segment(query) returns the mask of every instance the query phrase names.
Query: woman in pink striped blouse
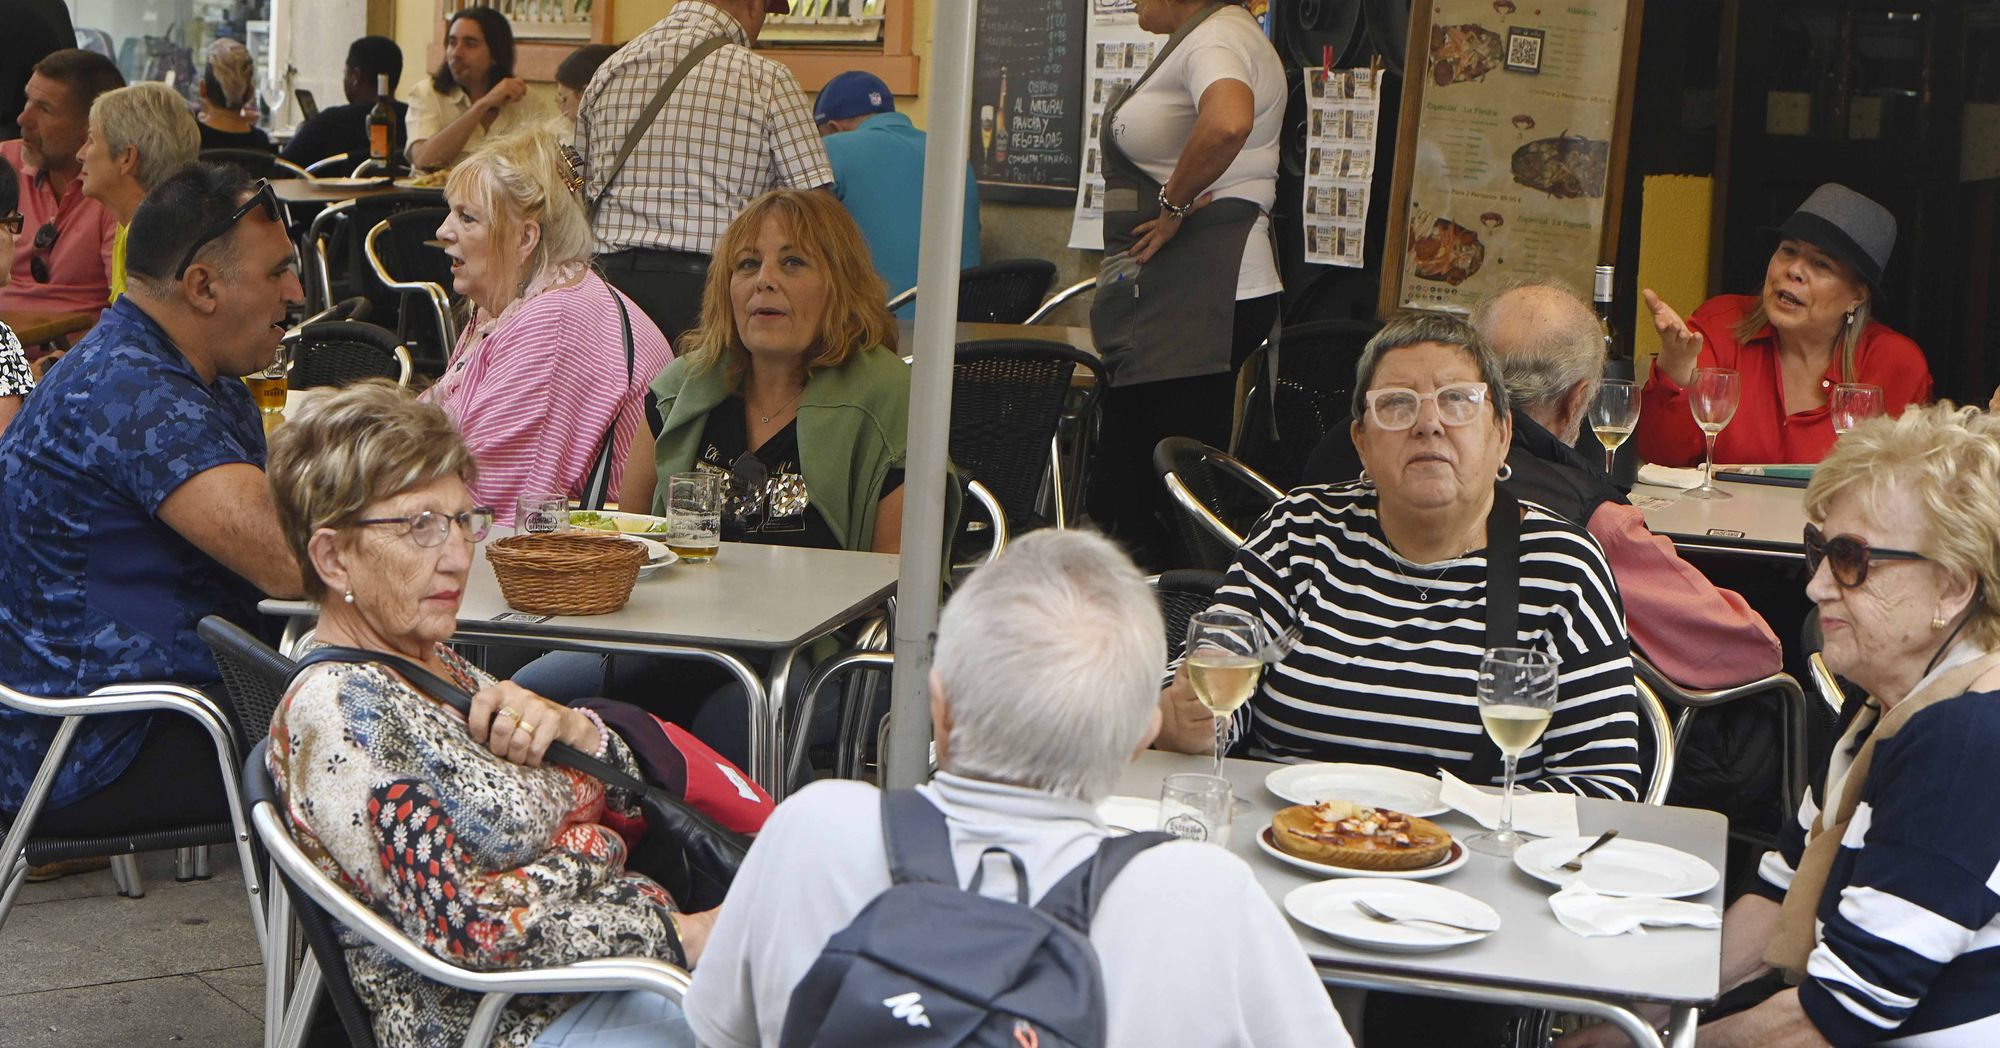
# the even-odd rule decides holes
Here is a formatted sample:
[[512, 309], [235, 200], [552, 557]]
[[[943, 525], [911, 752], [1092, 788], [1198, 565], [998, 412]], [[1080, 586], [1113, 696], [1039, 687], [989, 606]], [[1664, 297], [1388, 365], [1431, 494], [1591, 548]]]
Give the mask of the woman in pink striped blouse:
[[[516, 495], [541, 491], [577, 493], [611, 432], [613, 477], [617, 477], [643, 414], [644, 391], [672, 356], [666, 339], [646, 314], [587, 267], [592, 238], [568, 160], [548, 132], [530, 131], [489, 141], [458, 165], [445, 186], [449, 213], [437, 234], [452, 262], [454, 289], [473, 304], [472, 316], [443, 377], [422, 396], [443, 408], [462, 432], [478, 464], [473, 496], [511, 524]], [[629, 325], [632, 353], [628, 375], [625, 333]]]

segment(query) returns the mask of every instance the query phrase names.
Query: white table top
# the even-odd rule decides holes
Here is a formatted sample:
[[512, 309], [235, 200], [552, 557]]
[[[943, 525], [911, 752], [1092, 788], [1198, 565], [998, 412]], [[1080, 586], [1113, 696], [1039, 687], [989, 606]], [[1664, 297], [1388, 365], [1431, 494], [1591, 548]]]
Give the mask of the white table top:
[[1804, 509], [1804, 488], [1731, 480], [1718, 472], [1717, 487], [1733, 496], [1725, 500], [1689, 499], [1683, 490], [1641, 483], [1632, 487], [1631, 498], [1642, 510], [1649, 528], [1683, 546], [1740, 550], [1771, 555], [1802, 556], [1802, 534], [1806, 519]]
[[[1508, 985], [1603, 1000], [1633, 1000], [1699, 1004], [1719, 994], [1720, 931], [1681, 927], [1648, 929], [1646, 935], [1584, 938], [1558, 924], [1547, 902], [1556, 889], [1526, 875], [1508, 859], [1474, 853], [1464, 867], [1428, 882], [1476, 896], [1501, 914], [1501, 930], [1479, 942], [1434, 953], [1391, 954], [1350, 947], [1294, 921], [1293, 926], [1310, 958], [1322, 965], [1491, 985]], [[1694, 854], [1723, 871], [1727, 839], [1727, 819], [1714, 812], [1585, 798], [1579, 801], [1580, 830], [1591, 835], [1616, 826], [1625, 838], [1661, 843]], [[1227, 760], [1226, 775], [1250, 810], [1235, 817], [1229, 849], [1250, 863], [1259, 882], [1281, 908], [1286, 893], [1317, 878], [1261, 853], [1253, 838], [1284, 803], [1263, 787], [1264, 777], [1278, 765], [1255, 761]], [[1209, 771], [1211, 759], [1149, 751], [1133, 763], [1119, 781], [1116, 794], [1156, 798], [1163, 775], [1178, 771]], [[1479, 830], [1475, 822], [1455, 811], [1434, 818], [1458, 837]], [[1691, 900], [1722, 906], [1721, 885]]]
[[[895, 591], [900, 561], [895, 555], [724, 542], [715, 561], [702, 565], [678, 563], [636, 583], [630, 602], [619, 611], [603, 615], [555, 617], [540, 623], [496, 621], [496, 617], [509, 611], [483, 550], [474, 562], [459, 616], [461, 626], [496, 632], [517, 630], [537, 637], [595, 639], [742, 649], [790, 649], [878, 604]], [[304, 601], [264, 600], [259, 609], [272, 616], [314, 615], [314, 605]]]

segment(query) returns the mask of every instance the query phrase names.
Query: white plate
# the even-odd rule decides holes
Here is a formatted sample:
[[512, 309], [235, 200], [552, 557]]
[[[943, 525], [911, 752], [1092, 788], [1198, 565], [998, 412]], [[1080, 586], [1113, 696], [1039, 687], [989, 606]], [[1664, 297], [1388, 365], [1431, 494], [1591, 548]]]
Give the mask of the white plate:
[[636, 534], [628, 534], [596, 531], [582, 528], [582, 534], [597, 535], [602, 537], [619, 539], [640, 544], [646, 551], [646, 559], [642, 564], [638, 573], [639, 579], [645, 579], [679, 560], [679, 556], [662, 542]]
[[1299, 886], [1285, 895], [1284, 910], [1299, 922], [1343, 942], [1387, 952], [1406, 953], [1428, 952], [1476, 942], [1493, 933], [1460, 931], [1432, 924], [1411, 922], [1383, 923], [1367, 917], [1354, 906], [1354, 899], [1393, 901], [1397, 912], [1416, 911], [1442, 919], [1474, 925], [1488, 925], [1498, 931], [1501, 916], [1488, 905], [1468, 895], [1440, 886], [1408, 882], [1357, 880], [1332, 880]]
[[1281, 767], [1268, 775], [1264, 783], [1272, 793], [1294, 804], [1311, 805], [1334, 799], [1348, 800], [1364, 806], [1385, 808], [1408, 815], [1423, 817], [1441, 814], [1451, 809], [1440, 800], [1441, 780], [1394, 768], [1356, 764], [1300, 764]]
[[1458, 840], [1453, 840], [1451, 850], [1437, 864], [1410, 870], [1377, 870], [1355, 869], [1322, 862], [1289, 853], [1276, 846], [1272, 839], [1272, 828], [1268, 824], [1256, 834], [1256, 844], [1267, 854], [1285, 863], [1317, 875], [1350, 878], [1406, 880], [1422, 880], [1438, 877], [1457, 869], [1468, 861], [1469, 853]]
[[609, 528], [587, 526], [576, 522], [587, 513], [611, 522], [617, 526], [616, 530], [620, 533], [664, 536], [668, 523], [665, 518], [641, 514], [607, 510], [588, 511], [570, 510], [569, 514], [572, 525], [582, 530], [610, 532]]
[[389, 184], [389, 180], [381, 176], [373, 177], [327, 177], [314, 179], [311, 184], [318, 188], [337, 189], [376, 188]]
[[1519, 869], [1546, 883], [1565, 887], [1580, 877], [1590, 889], [1604, 895], [1676, 898], [1699, 894], [1714, 886], [1720, 878], [1716, 868], [1700, 858], [1663, 845], [1621, 838], [1612, 840], [1586, 857], [1582, 874], [1559, 869], [1597, 839], [1594, 835], [1540, 839], [1523, 844], [1512, 856]]
[[1159, 821], [1159, 799], [1130, 796], [1113, 796], [1106, 799], [1096, 807], [1097, 813], [1107, 824], [1115, 835], [1126, 835], [1132, 833], [1157, 829]]

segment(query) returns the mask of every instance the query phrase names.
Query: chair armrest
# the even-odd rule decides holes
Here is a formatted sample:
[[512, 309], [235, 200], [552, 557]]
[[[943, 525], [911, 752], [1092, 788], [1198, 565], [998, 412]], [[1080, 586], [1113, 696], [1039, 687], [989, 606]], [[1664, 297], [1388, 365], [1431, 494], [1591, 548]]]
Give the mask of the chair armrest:
[[1836, 717], [1841, 713], [1847, 697], [1837, 678], [1826, 664], [1822, 653], [1816, 651], [1807, 656], [1810, 675], [1820, 699], [1825, 703]]
[[295, 177], [309, 180], [314, 177], [308, 169], [281, 157], [276, 157], [273, 161], [275, 167], [291, 174]]
[[1208, 457], [1217, 468], [1236, 477], [1244, 483], [1257, 490], [1267, 498], [1270, 503], [1274, 504], [1285, 497], [1285, 492], [1274, 485], [1266, 478], [1255, 470], [1231, 456], [1224, 453], [1211, 452]]
[[1800, 684], [1787, 674], [1779, 672], [1757, 680], [1723, 689], [1701, 690], [1685, 688], [1669, 679], [1649, 661], [1635, 652], [1632, 657], [1636, 673], [1661, 697], [1682, 706], [1700, 709], [1723, 705], [1751, 695], [1776, 690], [1796, 704], [1803, 704], [1804, 694]]
[[344, 152], [322, 158], [305, 166], [305, 170], [312, 175], [317, 175], [327, 170], [337, 170], [337, 166], [348, 162], [350, 155]]
[[800, 730], [794, 730], [790, 753], [786, 756], [785, 773], [789, 779], [805, 758], [810, 733], [803, 727], [811, 724], [821, 691], [835, 678], [857, 668], [894, 669], [894, 656], [892, 652], [849, 650], [831, 657], [815, 667], [802, 693], [797, 720]]
[[1244, 543], [1244, 539], [1189, 492], [1176, 474], [1169, 472], [1162, 477], [1171, 498], [1182, 510], [1190, 515], [1217, 540], [1233, 548], [1240, 548]]
[[413, 373], [413, 363], [408, 349], [402, 343], [394, 346], [392, 351], [398, 363], [399, 371], [397, 382], [399, 387], [407, 389]]
[[911, 287], [891, 297], [886, 303], [886, 307], [891, 313], [907, 304], [915, 298], [917, 293], [917, 287]]
[[1059, 290], [1039, 306], [1027, 318], [1024, 323], [1030, 325], [1039, 323], [1060, 306], [1081, 294], [1094, 289], [1096, 285], [1096, 277], [1084, 279]]

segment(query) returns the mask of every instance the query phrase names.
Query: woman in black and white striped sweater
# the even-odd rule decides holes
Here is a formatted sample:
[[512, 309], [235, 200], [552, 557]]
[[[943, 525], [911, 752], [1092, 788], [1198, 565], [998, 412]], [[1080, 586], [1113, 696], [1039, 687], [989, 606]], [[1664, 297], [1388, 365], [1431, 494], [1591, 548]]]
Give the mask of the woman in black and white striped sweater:
[[[1300, 642], [1266, 676], [1250, 704], [1249, 750], [1259, 758], [1373, 763], [1498, 783], [1498, 754], [1481, 729], [1475, 692], [1479, 661], [1487, 643], [1488, 519], [1512, 430], [1500, 368], [1475, 331], [1455, 317], [1408, 313], [1393, 320], [1370, 342], [1358, 367], [1352, 431], [1366, 471], [1359, 483], [1298, 488], [1259, 522], [1229, 570], [1215, 602], [1255, 614], [1274, 635], [1297, 626]], [[1518, 527], [1519, 644], [1551, 653], [1559, 663], [1559, 702], [1546, 734], [1520, 758], [1519, 779], [1534, 788], [1634, 800], [1639, 788], [1638, 718], [1623, 610], [1603, 553], [1585, 532], [1538, 506], [1524, 504]], [[1163, 695], [1162, 748], [1208, 753], [1212, 747], [1211, 718], [1178, 668]]]

